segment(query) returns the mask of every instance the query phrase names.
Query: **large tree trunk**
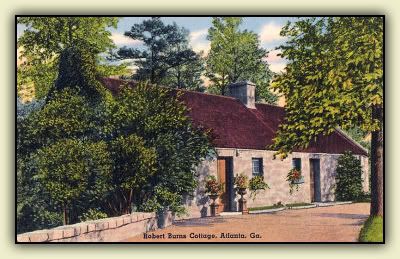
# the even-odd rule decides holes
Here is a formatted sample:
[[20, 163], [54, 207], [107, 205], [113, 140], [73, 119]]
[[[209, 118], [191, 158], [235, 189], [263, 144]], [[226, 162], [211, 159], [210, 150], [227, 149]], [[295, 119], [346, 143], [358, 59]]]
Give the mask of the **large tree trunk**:
[[[371, 145], [371, 203], [370, 214], [373, 216], [383, 216], [384, 203], [383, 196], [383, 180], [384, 176], [383, 163], [383, 137], [383, 123], [381, 123], [380, 130], [372, 132]], [[372, 115], [374, 119], [377, 119], [381, 122], [383, 122], [383, 107], [375, 107], [373, 110]]]

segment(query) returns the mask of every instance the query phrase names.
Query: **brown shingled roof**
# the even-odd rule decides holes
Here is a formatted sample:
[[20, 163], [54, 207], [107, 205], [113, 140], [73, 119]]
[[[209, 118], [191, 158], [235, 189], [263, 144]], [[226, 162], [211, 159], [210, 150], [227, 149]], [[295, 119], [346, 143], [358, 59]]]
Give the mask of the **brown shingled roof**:
[[[256, 104], [256, 109], [249, 109], [237, 99], [232, 97], [208, 94], [190, 91], [173, 89], [174, 92], [181, 92], [180, 99], [186, 104], [189, 109], [189, 114], [194, 124], [210, 129], [214, 138], [213, 143], [216, 147], [223, 148], [231, 148], [254, 149], [262, 150], [271, 144], [280, 123], [283, 121], [285, 112], [283, 107], [266, 104]], [[365, 150], [340, 131], [336, 131], [328, 136], [321, 136], [305, 150], [294, 150], [303, 152], [340, 154], [346, 151], [351, 151], [355, 154], [364, 155], [368, 155]], [[118, 92], [119, 88], [122, 83], [127, 83], [132, 86], [135, 83], [114, 79], [108, 79], [101, 80], [114, 94]]]

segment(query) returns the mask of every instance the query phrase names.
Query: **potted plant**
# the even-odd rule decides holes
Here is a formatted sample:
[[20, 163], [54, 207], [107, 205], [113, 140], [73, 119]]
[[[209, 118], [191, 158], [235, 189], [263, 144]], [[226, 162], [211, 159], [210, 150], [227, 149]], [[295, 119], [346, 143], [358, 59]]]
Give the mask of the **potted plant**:
[[205, 186], [206, 192], [208, 195], [211, 201], [210, 207], [211, 209], [211, 216], [215, 216], [218, 214], [218, 210], [219, 204], [217, 203], [217, 199], [221, 192], [222, 192], [223, 186], [222, 184], [217, 181], [216, 177], [212, 175], [207, 177]]
[[246, 190], [248, 186], [248, 177], [242, 173], [243, 174], [237, 175], [235, 176], [234, 181], [235, 188], [237, 192], [241, 197], [239, 200], [239, 211], [243, 212], [241, 213], [244, 214], [248, 214], [247, 203], [246, 198], [245, 200], [244, 196], [247, 192]]
[[268, 184], [264, 182], [264, 180], [263, 176], [255, 176], [249, 181], [250, 199], [251, 197], [253, 201], [255, 200], [256, 196], [259, 192], [263, 190], [270, 189], [270, 188]]
[[287, 175], [287, 177], [286, 179], [289, 183], [290, 190], [290, 194], [294, 193], [293, 192], [293, 190], [295, 187], [297, 192], [299, 189], [299, 184], [305, 183], [304, 182], [304, 178], [302, 175], [301, 170], [294, 168], [292, 168]]

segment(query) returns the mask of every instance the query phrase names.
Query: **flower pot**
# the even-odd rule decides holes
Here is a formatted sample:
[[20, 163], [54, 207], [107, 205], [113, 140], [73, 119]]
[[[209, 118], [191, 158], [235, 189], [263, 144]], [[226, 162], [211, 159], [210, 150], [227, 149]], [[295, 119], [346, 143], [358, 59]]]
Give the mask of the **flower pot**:
[[210, 205], [210, 209], [211, 209], [210, 213], [212, 217], [218, 216], [219, 215], [218, 212], [219, 203], [218, 205], [217, 200], [219, 196], [218, 194], [210, 194], [209, 197], [212, 201]]
[[217, 194], [210, 194], [209, 197], [211, 199], [214, 201], [217, 199], [219, 195]]
[[243, 212], [241, 213], [244, 214], [248, 214], [247, 204], [247, 200], [244, 197], [245, 194], [247, 193], [246, 188], [239, 188], [238, 192], [241, 196], [242, 197], [238, 200], [239, 204], [239, 211]]
[[238, 193], [242, 196], [246, 194], [247, 193], [246, 188], [239, 188]]

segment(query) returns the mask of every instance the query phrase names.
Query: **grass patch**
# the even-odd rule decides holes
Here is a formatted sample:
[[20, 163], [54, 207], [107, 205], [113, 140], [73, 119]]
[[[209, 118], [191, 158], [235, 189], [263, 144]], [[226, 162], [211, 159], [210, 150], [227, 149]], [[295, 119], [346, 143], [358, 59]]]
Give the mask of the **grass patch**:
[[306, 203], [302, 202], [300, 203], [296, 203], [286, 204], [286, 207], [296, 207], [305, 206], [314, 205], [310, 203]]
[[381, 217], [372, 217], [370, 216], [366, 222], [364, 224], [360, 232], [359, 237], [359, 241], [362, 242], [383, 242], [383, 218]]
[[275, 205], [266, 206], [256, 207], [248, 208], [249, 211], [257, 211], [262, 210], [275, 209], [284, 207], [284, 205], [282, 204], [273, 204]]

